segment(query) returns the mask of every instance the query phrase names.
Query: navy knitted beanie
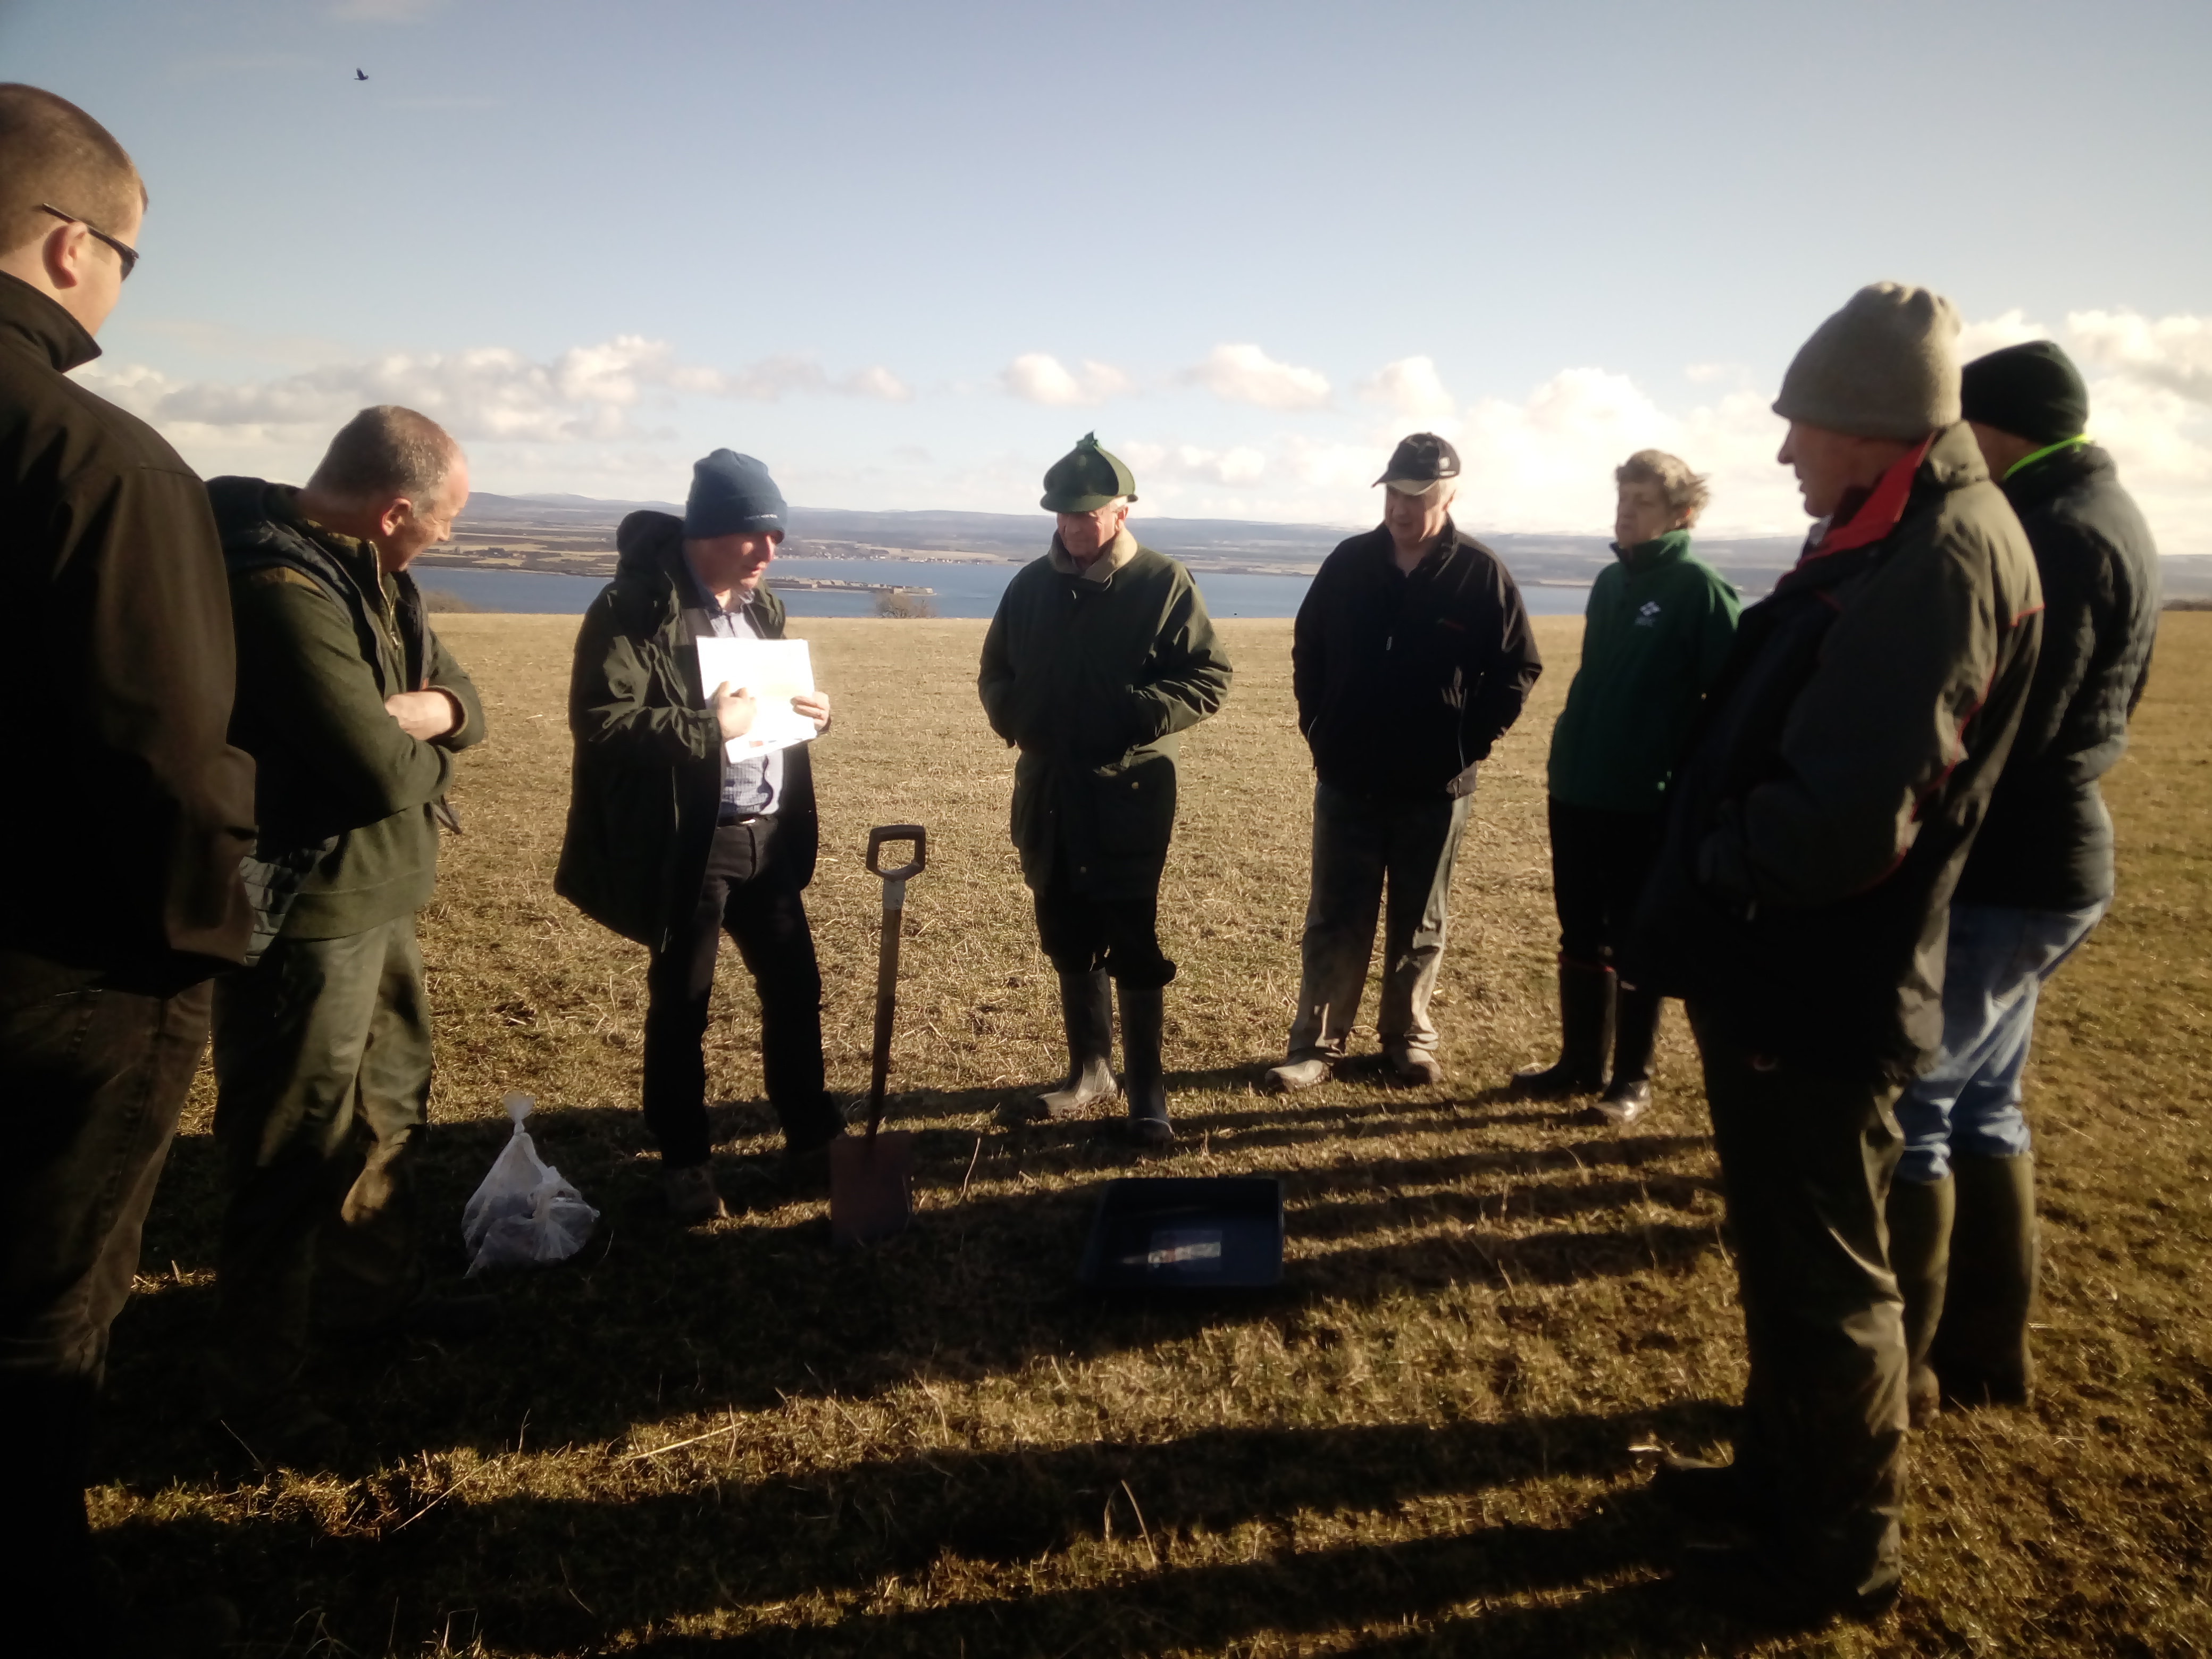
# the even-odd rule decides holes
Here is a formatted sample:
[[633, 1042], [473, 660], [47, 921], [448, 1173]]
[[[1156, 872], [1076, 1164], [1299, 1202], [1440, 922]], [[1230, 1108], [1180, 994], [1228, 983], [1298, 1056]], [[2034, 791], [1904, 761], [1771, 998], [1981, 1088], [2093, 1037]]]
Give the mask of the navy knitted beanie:
[[724, 447], [696, 462], [684, 520], [684, 534], [689, 539], [703, 540], [732, 534], [761, 534], [786, 532], [786, 501], [763, 462]]

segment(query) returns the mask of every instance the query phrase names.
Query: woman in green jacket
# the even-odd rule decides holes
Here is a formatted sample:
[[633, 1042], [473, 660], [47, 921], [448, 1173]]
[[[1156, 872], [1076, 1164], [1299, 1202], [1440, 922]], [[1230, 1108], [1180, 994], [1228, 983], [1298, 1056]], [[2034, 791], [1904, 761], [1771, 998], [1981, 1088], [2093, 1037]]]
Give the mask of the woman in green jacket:
[[1655, 993], [1619, 981], [1613, 958], [1659, 846], [1668, 785], [1687, 742], [1704, 693], [1718, 678], [1733, 643], [1740, 603], [1735, 588], [1690, 550], [1690, 530], [1709, 500], [1705, 480], [1673, 454], [1644, 449], [1616, 470], [1615, 562], [1595, 579], [1587, 607], [1582, 658], [1553, 734], [1548, 768], [1548, 813], [1555, 903], [1561, 927], [1559, 972], [1563, 1048], [1556, 1064], [1516, 1073], [1516, 1092], [1548, 1099], [1603, 1090], [1592, 1119], [1622, 1126], [1639, 1116], [1650, 1102], [1650, 1071], [1661, 999]]

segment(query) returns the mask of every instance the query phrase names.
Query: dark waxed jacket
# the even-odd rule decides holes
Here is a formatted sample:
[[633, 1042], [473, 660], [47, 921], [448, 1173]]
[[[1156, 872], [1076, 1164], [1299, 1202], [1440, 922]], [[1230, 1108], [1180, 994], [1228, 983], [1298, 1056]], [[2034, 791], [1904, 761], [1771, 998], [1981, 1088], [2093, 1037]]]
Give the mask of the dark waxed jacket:
[[[307, 875], [283, 922], [284, 938], [344, 938], [420, 908], [434, 893], [439, 836], [437, 809], [453, 782], [454, 751], [482, 741], [487, 728], [481, 702], [470, 678], [428, 625], [418, 589], [407, 573], [382, 574], [374, 547], [301, 517], [295, 488], [246, 477], [217, 477], [207, 485], [228, 562], [239, 651], [239, 693], [231, 738], [255, 757], [262, 855], [337, 839]], [[449, 693], [462, 717], [453, 731], [428, 742], [409, 736], [384, 706], [390, 695], [430, 688]]]
[[[568, 716], [575, 746], [570, 805], [555, 890], [600, 925], [657, 951], [698, 901], [720, 813], [726, 751], [715, 716], [706, 705], [689, 609], [699, 605], [684, 558], [681, 519], [644, 509], [627, 515], [617, 529], [617, 574], [586, 611], [574, 649]], [[811, 881], [817, 852], [818, 824], [808, 744], [785, 749], [777, 858], [789, 861], [800, 887]], [[782, 603], [763, 585], [753, 605], [768, 638], [783, 638], [786, 616]]]
[[115, 982], [162, 993], [203, 978], [245, 956], [253, 918], [239, 867], [254, 837], [252, 762], [226, 741], [235, 681], [232, 629], [222, 560], [200, 480], [152, 429], [65, 376], [99, 355], [92, 337], [58, 304], [15, 276], [0, 273], [0, 605], [16, 648], [9, 762], [16, 783], [0, 823], [0, 866], [10, 872], [0, 898], [0, 947], [106, 973]]
[[1741, 1045], [1826, 1075], [1897, 1084], [1912, 1076], [1939, 1044], [1949, 898], [2025, 708], [2040, 630], [2041, 593], [2026, 538], [1963, 422], [1938, 433], [1908, 475], [1909, 458], [1759, 603], [1744, 612], [1729, 664], [1710, 698], [1702, 736], [1672, 789], [1666, 844], [1643, 896], [1624, 975], [1705, 1006]]
[[1173, 834], [1181, 732], [1216, 712], [1227, 696], [1232, 672], [1194, 583], [1182, 564], [1136, 544], [1126, 529], [1089, 576], [1078, 574], [1054, 536], [1053, 550], [1018, 572], [1004, 593], [983, 644], [978, 691], [994, 732], [1018, 750], [1010, 826], [1028, 885], [1041, 891], [1057, 876], [1077, 891], [1102, 899], [1138, 896], [1156, 890]]
[[2041, 651], [2019, 734], [1954, 896], [1956, 902], [2057, 910], [2082, 908], [2108, 900], [2114, 890], [2113, 835], [2098, 781], [2125, 749], [2128, 721], [2148, 682], [2160, 603], [2160, 567], [2150, 532], [2105, 450], [2084, 444], [2046, 457], [2009, 476], [2002, 484], [2033, 549], [2045, 600]]
[[1474, 789], [1476, 765], [1515, 722], [1542, 667], [1518, 587], [1492, 550], [1448, 524], [1439, 541], [1409, 575], [1397, 569], [1387, 526], [1343, 541], [1325, 561], [1301, 605], [1293, 630], [1293, 686], [1299, 720], [1322, 781], [1354, 794], [1414, 799], [1462, 796]]

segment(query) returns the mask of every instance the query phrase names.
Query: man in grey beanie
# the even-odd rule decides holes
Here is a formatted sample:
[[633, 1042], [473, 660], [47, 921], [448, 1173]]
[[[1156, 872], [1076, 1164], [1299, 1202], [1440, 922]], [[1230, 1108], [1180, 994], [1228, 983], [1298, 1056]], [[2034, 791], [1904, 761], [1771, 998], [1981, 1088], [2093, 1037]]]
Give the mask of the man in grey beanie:
[[[575, 742], [571, 806], [555, 888], [594, 920], [651, 950], [643, 1062], [643, 1114], [661, 1149], [669, 1211], [687, 1225], [726, 1213], [713, 1176], [702, 1047], [720, 938], [726, 931], [751, 970], [761, 1005], [766, 1091], [784, 1129], [789, 1173], [817, 1179], [826, 1171], [826, 1148], [844, 1126], [824, 1087], [819, 969], [801, 895], [815, 868], [817, 827], [808, 744], [737, 763], [726, 759], [726, 743], [750, 729], [756, 702], [746, 687], [703, 687], [696, 641], [708, 635], [782, 639], [785, 609], [761, 580], [786, 532], [786, 502], [762, 462], [723, 448], [698, 461], [684, 518], [647, 509], [627, 515], [617, 530], [617, 575], [586, 612], [575, 648], [568, 719]], [[826, 693], [791, 700], [823, 732], [831, 717]]]
[[1859, 290], [1796, 354], [1774, 409], [1790, 423], [1778, 459], [1794, 468], [1814, 526], [1802, 559], [1766, 599], [1745, 611], [1730, 663], [1711, 694], [1703, 736], [1672, 793], [1666, 845], [1642, 902], [1631, 947], [1643, 981], [1686, 1000], [1698, 1044], [1735, 1241], [1750, 1369], [1732, 1463], [1668, 1460], [1655, 1490], [1694, 1523], [1686, 1569], [1714, 1597], [1755, 1617], [1790, 1626], [1880, 1614], [1899, 1593], [1906, 1368], [1901, 1297], [1888, 1264], [1883, 1209], [1902, 1145], [1893, 1103], [1940, 1044], [1948, 902], [2021, 720], [2040, 641], [2042, 598], [2029, 545], [1960, 416], [1956, 313], [1929, 290], [1881, 283]]

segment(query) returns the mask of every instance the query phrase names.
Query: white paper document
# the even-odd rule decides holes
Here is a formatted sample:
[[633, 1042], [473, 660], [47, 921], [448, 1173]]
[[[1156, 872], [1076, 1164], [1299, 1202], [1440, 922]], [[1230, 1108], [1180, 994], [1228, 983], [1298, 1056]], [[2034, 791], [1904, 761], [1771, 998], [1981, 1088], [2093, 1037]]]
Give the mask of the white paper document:
[[790, 698], [815, 690], [807, 644], [803, 641], [714, 637], [697, 640], [702, 695], [709, 700], [720, 684], [749, 690], [757, 703], [753, 723], [747, 733], [726, 742], [726, 754], [732, 762], [757, 759], [770, 752], [813, 739], [817, 734], [814, 721], [793, 709]]

